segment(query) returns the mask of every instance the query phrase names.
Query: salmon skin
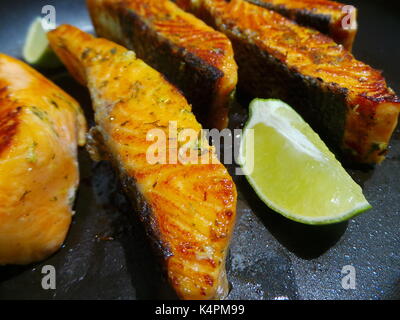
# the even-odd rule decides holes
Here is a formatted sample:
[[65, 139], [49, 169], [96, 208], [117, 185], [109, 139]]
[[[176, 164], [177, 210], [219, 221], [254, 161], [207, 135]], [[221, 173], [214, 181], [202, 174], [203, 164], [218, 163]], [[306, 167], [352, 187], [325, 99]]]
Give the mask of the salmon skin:
[[276, 98], [281, 99], [292, 105], [333, 148], [345, 155], [344, 159], [363, 164], [374, 164], [382, 162], [388, 149], [389, 142], [398, 120], [400, 100], [387, 85], [380, 72], [363, 63], [356, 60], [349, 52], [326, 36], [316, 31], [301, 26], [272, 11], [265, 9], [242, 0], [199, 0], [190, 9], [210, 24], [227, 35], [232, 42], [239, 69], [239, 86], [253, 96], [261, 98]]
[[301, 25], [315, 29], [331, 37], [336, 42], [343, 45], [347, 50], [351, 51], [355, 37], [357, 33], [357, 9], [353, 6], [350, 11], [350, 6], [333, 1], [323, 0], [246, 0], [246, 1], [277, 12], [294, 21]]
[[107, 38], [135, 51], [138, 57], [163, 74], [175, 85], [180, 88], [189, 101], [193, 106], [193, 111], [200, 122], [207, 127], [222, 129], [227, 127], [229, 108], [231, 97], [237, 82], [237, 66], [233, 57], [233, 50], [230, 42], [225, 35], [214, 30], [192, 15], [187, 13], [170, 1], [164, 0], [86, 0], [96, 32], [99, 36]]
[[[88, 86], [92, 99], [95, 113], [96, 127], [91, 130], [92, 148], [91, 152], [96, 160], [102, 158], [110, 160], [119, 173], [125, 190], [130, 197], [142, 220], [153, 243], [162, 257], [168, 278], [180, 298], [187, 299], [217, 299], [226, 297], [228, 286], [225, 269], [225, 262], [227, 251], [235, 220], [237, 195], [235, 184], [225, 168], [218, 160], [215, 151], [201, 135], [201, 126], [196, 120], [186, 100], [176, 88], [165, 80], [163, 76], [136, 57], [135, 53], [105, 39], [95, 38], [70, 25], [63, 25], [48, 34], [51, 46], [77, 80]], [[164, 163], [163, 161], [152, 163], [147, 158], [148, 151], [154, 143], [148, 139], [153, 135], [152, 130], [161, 130], [168, 138], [169, 134], [170, 121], [175, 122], [177, 132], [191, 128], [199, 138], [191, 146], [202, 158], [201, 163], [205, 163], [205, 157], [213, 161], [209, 164], [197, 164], [193, 162]], [[182, 143], [175, 138], [169, 138], [169, 148], [160, 146], [159, 153], [174, 154], [173, 141]]]
[[79, 179], [77, 156], [77, 144], [83, 145], [85, 141], [86, 123], [78, 103], [54, 84], [27, 65], [20, 61], [0, 53], [0, 227], [0, 265], [13, 264], [28, 264], [45, 259], [60, 248], [68, 231], [73, 213], [72, 208]]

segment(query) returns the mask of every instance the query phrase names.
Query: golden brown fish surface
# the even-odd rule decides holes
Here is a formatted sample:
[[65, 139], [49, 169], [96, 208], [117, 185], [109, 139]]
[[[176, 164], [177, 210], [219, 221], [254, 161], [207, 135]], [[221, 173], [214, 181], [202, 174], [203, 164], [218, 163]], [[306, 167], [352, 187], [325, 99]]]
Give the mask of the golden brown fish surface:
[[134, 203], [141, 218], [147, 228], [149, 235], [162, 254], [169, 280], [179, 296], [184, 299], [217, 299], [226, 296], [228, 289], [225, 268], [225, 259], [236, 215], [236, 189], [233, 181], [225, 168], [218, 160], [214, 151], [203, 138], [198, 141], [192, 146], [202, 158], [212, 159], [214, 164], [196, 164], [192, 162], [166, 163], [162, 161], [151, 164], [148, 157], [148, 152], [154, 143], [148, 139], [154, 136], [151, 130], [157, 130], [169, 137], [169, 148], [160, 146], [158, 153], [172, 155], [177, 148], [176, 143], [183, 143], [174, 136], [170, 137], [170, 121], [174, 122], [177, 132], [187, 129], [195, 130], [196, 136], [200, 134], [201, 126], [196, 120], [186, 100], [175, 87], [165, 80], [163, 76], [136, 57], [134, 53], [108, 40], [93, 37], [71, 26], [63, 25], [48, 34], [51, 45], [73, 75], [81, 82], [87, 85], [91, 93], [97, 126], [92, 132], [94, 139], [104, 146], [105, 153], [120, 173], [124, 187]]
[[333, 1], [325, 0], [245, 0], [249, 2], [277, 12], [295, 21], [301, 25], [315, 29], [329, 36], [335, 41], [343, 46], [350, 51], [352, 48], [357, 31], [357, 8]]
[[86, 0], [96, 32], [99, 36], [107, 38], [135, 51], [138, 57], [163, 74], [175, 85], [181, 90], [193, 106], [193, 111], [200, 122], [210, 128], [224, 129], [227, 125], [230, 101], [237, 82], [237, 66], [233, 57], [233, 50], [229, 39], [223, 34], [214, 30], [203, 22], [192, 15], [184, 11], [169, 0]]
[[198, 0], [191, 9], [210, 24], [226, 34], [232, 42], [235, 53], [235, 58], [239, 66], [239, 86], [255, 97], [266, 98], [279, 98], [292, 105], [334, 147], [339, 148], [354, 161], [362, 163], [372, 164], [381, 162], [386, 154], [391, 136], [397, 124], [400, 107], [400, 100], [388, 86], [380, 72], [357, 60], [346, 50], [321, 33], [301, 26], [274, 12], [249, 3], [243, 0]]
[[11, 264], [27, 264], [43, 260], [60, 248], [67, 234], [73, 213], [72, 207], [79, 180], [77, 157], [77, 144], [84, 145], [86, 125], [78, 103], [50, 81], [24, 63], [0, 53], [0, 265]]

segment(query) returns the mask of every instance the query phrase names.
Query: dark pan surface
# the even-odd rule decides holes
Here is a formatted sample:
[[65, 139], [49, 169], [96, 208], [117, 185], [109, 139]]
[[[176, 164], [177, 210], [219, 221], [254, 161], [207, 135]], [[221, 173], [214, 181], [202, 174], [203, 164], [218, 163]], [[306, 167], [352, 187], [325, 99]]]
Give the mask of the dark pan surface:
[[[374, 209], [346, 223], [324, 227], [309, 227], [289, 221], [268, 209], [257, 197], [243, 178], [236, 178], [239, 192], [238, 220], [228, 262], [229, 278], [232, 284], [231, 299], [400, 299], [400, 133], [396, 132], [388, 159], [374, 170], [369, 171], [349, 170], [353, 177], [363, 186], [365, 194]], [[0, 299], [172, 299], [176, 297], [163, 278], [158, 264], [149, 247], [143, 229], [119, 188], [118, 183], [107, 163], [94, 164], [84, 149], [80, 151], [81, 183], [76, 205], [76, 215], [67, 240], [62, 250], [46, 261], [31, 267], [0, 267]], [[385, 70], [384, 74], [395, 91], [400, 92], [400, 46], [398, 40], [398, 33], [400, 29], [400, 11], [388, 1], [350, 1], [359, 7], [360, 32], [354, 50], [355, 56], [379, 69]], [[0, 51], [15, 56], [19, 57], [27, 28], [33, 17], [40, 15], [42, 6], [48, 4], [56, 6], [58, 24], [67, 22], [88, 31], [92, 30], [83, 0], [55, 1], [27, 1], [14, 0], [0, 2]], [[86, 91], [74, 83], [64, 70], [48, 75], [68, 92], [80, 100], [89, 118], [91, 117], [90, 104]], [[45, 265], [53, 265], [57, 272], [57, 290], [43, 290], [41, 286], [41, 268]], [[342, 267], [352, 265], [356, 270], [356, 290], [344, 290], [341, 285]], [[245, 119], [241, 111], [232, 116], [232, 124], [239, 127]]]

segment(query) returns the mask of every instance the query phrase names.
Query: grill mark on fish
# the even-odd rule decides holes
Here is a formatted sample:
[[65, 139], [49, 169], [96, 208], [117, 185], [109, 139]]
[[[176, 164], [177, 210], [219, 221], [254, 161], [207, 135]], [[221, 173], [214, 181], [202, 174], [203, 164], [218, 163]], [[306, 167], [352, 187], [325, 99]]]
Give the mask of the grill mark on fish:
[[324, 0], [317, 1], [313, 0], [245, 0], [248, 2], [279, 13], [288, 18], [295, 21], [301, 25], [315, 29], [329, 36], [335, 41], [343, 46], [350, 51], [352, 48], [357, 31], [357, 24], [356, 22], [357, 12], [355, 7], [353, 13], [354, 24], [347, 27], [347, 29], [343, 27], [343, 22], [349, 23], [348, 18], [350, 13], [345, 8], [346, 5], [332, 1]]
[[78, 103], [50, 81], [21, 61], [0, 53], [0, 265], [16, 264], [23, 265], [38, 262], [48, 257], [60, 248], [68, 231], [73, 213], [72, 209], [75, 192], [79, 182], [79, 174], [77, 158], [77, 146], [85, 143], [86, 123]]
[[[52, 47], [73, 75], [89, 87], [95, 112], [96, 126], [91, 135], [91, 139], [97, 140], [99, 152], [93, 151], [97, 160], [99, 155], [106, 153], [105, 157], [111, 161], [121, 177], [123, 187], [133, 203], [164, 265], [167, 277], [179, 296], [184, 299], [219, 299], [226, 296], [228, 288], [225, 269], [225, 261], [230, 238], [234, 227], [237, 195], [235, 186], [226, 169], [218, 160], [212, 146], [205, 147], [208, 151], [202, 159], [214, 160], [214, 164], [205, 165], [187, 164], [150, 164], [146, 157], [147, 150], [153, 143], [145, 138], [150, 129], [161, 129], [168, 137], [168, 121], [176, 121], [178, 128], [192, 129], [199, 133], [202, 128], [194, 117], [186, 100], [179, 92], [157, 72], [138, 59], [133, 52], [105, 39], [97, 39], [71, 26], [63, 25], [48, 34], [49, 40]], [[204, 191], [208, 191], [208, 206], [202, 206], [197, 199], [201, 199]], [[140, 81], [140, 89], [133, 97], [131, 93], [132, 84]], [[103, 82], [116, 78], [121, 79], [104, 86]], [[83, 59], [82, 52], [87, 52]]]
[[122, 0], [118, 1], [102, 0], [86, 0], [97, 34], [121, 44], [135, 51], [138, 57], [142, 59], [148, 64], [165, 75], [168, 80], [182, 90], [193, 107], [193, 111], [200, 122], [207, 127], [222, 129], [227, 126], [229, 107], [231, 100], [231, 95], [237, 84], [237, 67], [233, 57], [232, 45], [225, 35], [214, 30], [191, 15], [184, 12], [173, 3], [165, 0], [152, 0], [144, 2], [137, 0]]
[[16, 105], [7, 97], [7, 87], [0, 88], [0, 105], [8, 107], [3, 108], [5, 109], [0, 110], [0, 157], [12, 144], [13, 139], [17, 131], [20, 120], [19, 119], [19, 115], [21, 111], [21, 107]]
[[279, 98], [292, 105], [330, 144], [336, 151], [341, 151], [348, 159], [360, 163], [373, 164], [383, 161], [392, 134], [397, 124], [400, 105], [400, 100], [387, 85], [385, 80], [380, 72], [357, 60], [346, 50], [321, 33], [301, 26], [274, 12], [241, 0], [200, 0], [192, 10], [205, 21], [228, 36], [233, 44], [236, 60], [239, 66], [239, 86], [252, 95], [261, 98]]

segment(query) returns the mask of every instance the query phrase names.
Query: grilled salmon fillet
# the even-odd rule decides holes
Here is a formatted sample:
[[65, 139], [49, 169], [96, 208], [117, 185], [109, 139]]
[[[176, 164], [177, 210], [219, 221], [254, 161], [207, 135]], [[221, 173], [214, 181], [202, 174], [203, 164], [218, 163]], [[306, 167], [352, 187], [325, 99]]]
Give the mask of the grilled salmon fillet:
[[298, 25], [274, 12], [249, 3], [243, 0], [199, 0], [190, 8], [200, 17], [227, 35], [232, 42], [236, 60], [239, 66], [239, 86], [252, 95], [261, 98], [279, 98], [290, 104], [329, 142], [331, 147], [341, 150], [350, 160], [365, 164], [373, 164], [382, 162], [388, 149], [388, 144], [398, 120], [400, 100], [388, 86], [380, 72], [357, 60], [346, 50], [321, 33]]
[[[236, 214], [236, 188], [226, 169], [218, 160], [214, 150], [201, 135], [201, 126], [196, 120], [186, 100], [175, 87], [165, 80], [163, 76], [136, 57], [135, 53], [105, 39], [95, 38], [70, 25], [63, 25], [48, 34], [51, 46], [77, 80], [87, 85], [91, 93], [97, 126], [91, 132], [98, 150], [92, 154], [111, 160], [121, 177], [124, 188], [132, 200], [155, 246], [161, 253], [169, 280], [179, 296], [184, 299], [218, 299], [226, 296], [228, 288], [225, 267], [225, 260]], [[174, 161], [170, 156], [177, 155], [178, 144], [183, 143], [172, 134], [172, 126], [178, 132], [191, 129], [199, 139], [188, 145], [201, 157], [201, 163], [208, 158], [210, 164], [198, 164], [193, 161]], [[154, 143], [154, 137], [161, 133], [167, 136], [168, 146], [160, 144], [157, 154], [167, 154], [168, 162], [149, 158], [148, 153]]]
[[83, 145], [85, 141], [85, 120], [78, 103], [54, 84], [27, 65], [20, 61], [0, 53], [0, 265], [13, 264], [28, 264], [44, 259], [59, 249], [65, 238], [71, 222], [73, 202], [79, 179], [77, 156], [77, 144]]
[[353, 7], [333, 1], [325, 0], [245, 0], [249, 2], [277, 12], [295, 21], [301, 25], [315, 29], [329, 36], [338, 43], [343, 45], [347, 50], [351, 51], [357, 31], [357, 9]]
[[222, 129], [227, 127], [230, 101], [237, 82], [237, 66], [233, 57], [233, 50], [230, 42], [224, 34], [216, 31], [197, 18], [181, 9], [171, 1], [163, 0], [86, 0], [96, 32], [99, 36], [107, 38], [135, 51], [138, 57], [163, 74], [184, 93], [188, 100], [193, 106], [193, 110], [200, 123], [210, 128]]

